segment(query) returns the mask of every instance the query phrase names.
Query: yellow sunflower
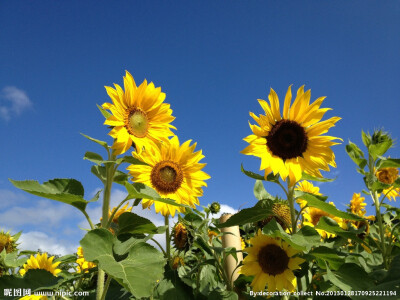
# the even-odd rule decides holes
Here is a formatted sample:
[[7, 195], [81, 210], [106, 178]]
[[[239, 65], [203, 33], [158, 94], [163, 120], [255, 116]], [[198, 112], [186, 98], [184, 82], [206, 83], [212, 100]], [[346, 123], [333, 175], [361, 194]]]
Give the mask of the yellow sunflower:
[[137, 152], [141, 152], [145, 148], [150, 148], [155, 147], [155, 143], [161, 140], [165, 140], [170, 136], [174, 135], [170, 128], [177, 129], [170, 123], [176, 118], [172, 116], [172, 111], [169, 104], [163, 103], [166, 95], [162, 93], [160, 87], [156, 88], [152, 82], [148, 84], [146, 79], [138, 88], [130, 72], [126, 71], [126, 75], [124, 79], [125, 92], [119, 85], [115, 84], [115, 89], [111, 87], [106, 87], [107, 92], [114, 104], [105, 103], [101, 106], [105, 109], [110, 110], [112, 114], [103, 124], [114, 127], [108, 134], [115, 139], [112, 147], [114, 150], [114, 155], [118, 155], [126, 152], [133, 144]]
[[[320, 190], [319, 187], [314, 186], [313, 184], [305, 180], [304, 180], [300, 182], [299, 182], [295, 190], [301, 191], [313, 194], [319, 196], [323, 195], [318, 191]], [[302, 209], [306, 204], [307, 206], [307, 201], [303, 199], [298, 198], [296, 201], [300, 206]]]
[[89, 262], [84, 259], [83, 251], [82, 247], [78, 247], [77, 253], [78, 259], [77, 257], [76, 263], [78, 264], [77, 268], [77, 272], [80, 273], [85, 272], [83, 273], [88, 273], [88, 270], [92, 268], [96, 267], [96, 264], [92, 262]]
[[[308, 207], [303, 211], [303, 215], [304, 219], [303, 225], [307, 225], [313, 227], [315, 227], [318, 223], [321, 217], [325, 216], [330, 218], [336, 221], [341, 228], [345, 226], [342, 219], [334, 216], [320, 209], [313, 207]], [[315, 228], [322, 238], [326, 238], [335, 237], [336, 235], [332, 233], [328, 232], [324, 230]], [[328, 203], [334, 206], [335, 206], [333, 202]]]
[[325, 113], [329, 108], [319, 109], [325, 97], [318, 98], [315, 102], [309, 105], [311, 94], [310, 90], [304, 92], [304, 85], [297, 90], [297, 95], [292, 105], [290, 106], [292, 95], [290, 85], [284, 101], [283, 113], [283, 117], [281, 116], [278, 96], [272, 88], [269, 95], [269, 104], [263, 100], [258, 100], [266, 115], [257, 116], [250, 111], [250, 116], [257, 122], [258, 126], [249, 124], [253, 134], [246, 137], [244, 140], [250, 144], [241, 153], [248, 155], [253, 155], [261, 158], [261, 163], [260, 170], [265, 170], [265, 176], [272, 172], [275, 174], [279, 173], [282, 180], [286, 180], [288, 176], [290, 185], [292, 186], [301, 179], [303, 171], [313, 176], [322, 177], [320, 169], [329, 171], [329, 166], [336, 167], [334, 152], [329, 147], [340, 143], [333, 142], [339, 138], [328, 136], [321, 136], [325, 133], [341, 118], [333, 117], [325, 121], [319, 122]]
[[389, 189], [385, 189], [381, 192], [391, 201], [396, 201], [396, 198], [400, 196], [400, 188], [387, 188]]
[[[164, 198], [170, 198], [174, 200], [179, 204], [184, 204], [193, 207], [200, 204], [198, 198], [203, 195], [202, 187], [207, 185], [205, 181], [211, 177], [202, 170], [206, 164], [198, 162], [204, 157], [201, 150], [194, 153], [196, 143], [190, 146], [191, 140], [187, 141], [181, 145], [177, 136], [176, 136], [162, 143], [157, 144], [154, 148], [149, 148], [141, 153], [133, 152], [134, 157], [148, 164], [149, 165], [132, 165], [127, 168], [132, 176], [135, 182], [140, 182], [152, 187]], [[174, 216], [176, 211], [183, 212], [185, 208], [175, 206], [160, 202], [155, 202], [155, 211], [165, 216], [170, 215]], [[142, 204], [143, 208], [150, 207], [154, 201], [147, 199], [143, 199]]]
[[389, 167], [387, 168], [382, 168], [378, 170], [375, 174], [379, 181], [380, 181], [387, 184], [393, 184], [396, 179], [398, 178], [399, 174], [399, 173], [397, 168]]
[[20, 300], [48, 300], [48, 297], [47, 296], [35, 295], [28, 295], [26, 296], [25, 296], [21, 298], [18, 299]]
[[364, 201], [365, 201], [365, 197], [361, 197], [361, 193], [354, 193], [351, 201], [350, 202], [350, 209], [352, 213], [358, 215], [362, 217], [364, 216], [366, 212], [365, 208], [366, 204]]
[[300, 268], [300, 264], [304, 262], [305, 260], [299, 257], [293, 257], [300, 252], [294, 249], [285, 242], [279, 239], [275, 239], [265, 235], [259, 230], [256, 236], [255, 236], [248, 241], [253, 246], [244, 249], [248, 254], [243, 261], [243, 265], [239, 272], [247, 276], [255, 276], [251, 284], [253, 291], [258, 292], [264, 290], [266, 283], [268, 286], [268, 292], [282, 291], [284, 288], [288, 291], [294, 291], [296, 287], [296, 278], [293, 273], [293, 270]]
[[0, 254], [5, 248], [6, 253], [10, 253], [16, 250], [17, 246], [15, 238], [8, 232], [4, 232], [3, 230], [1, 231], [0, 232]]
[[23, 277], [27, 271], [31, 269], [42, 269], [47, 271], [51, 273], [55, 276], [57, 276], [61, 271], [61, 270], [57, 268], [60, 263], [61, 262], [57, 262], [53, 263], [54, 256], [48, 258], [47, 253], [42, 253], [44, 254], [37, 253], [35, 257], [32, 254], [30, 257], [27, 261], [19, 271], [19, 272]]

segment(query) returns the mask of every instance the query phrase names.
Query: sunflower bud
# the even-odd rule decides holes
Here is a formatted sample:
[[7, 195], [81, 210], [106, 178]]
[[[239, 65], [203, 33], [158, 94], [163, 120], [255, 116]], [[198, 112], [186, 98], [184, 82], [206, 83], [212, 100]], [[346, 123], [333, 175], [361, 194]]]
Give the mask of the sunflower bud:
[[172, 261], [172, 269], [176, 270], [177, 269], [181, 266], [182, 266], [186, 265], [184, 264], [184, 260], [183, 258], [179, 256], [175, 256]]
[[0, 254], [5, 248], [6, 252], [6, 253], [10, 253], [16, 250], [17, 246], [16, 241], [18, 239], [14, 236], [13, 236], [8, 232], [1, 231], [0, 234]]
[[179, 251], [188, 250], [190, 246], [191, 239], [192, 239], [190, 234], [185, 225], [181, 223], [177, 223], [174, 227], [172, 231], [172, 238], [175, 246]]
[[210, 210], [212, 214], [217, 214], [220, 210], [220, 204], [217, 202], [213, 202], [210, 206]]

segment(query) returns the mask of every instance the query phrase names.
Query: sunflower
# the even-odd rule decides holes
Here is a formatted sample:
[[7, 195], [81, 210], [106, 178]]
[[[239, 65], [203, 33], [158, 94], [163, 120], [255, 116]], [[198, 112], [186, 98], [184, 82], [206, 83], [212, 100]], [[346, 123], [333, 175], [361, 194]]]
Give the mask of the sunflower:
[[350, 202], [350, 209], [352, 213], [358, 215], [362, 217], [364, 216], [366, 212], [365, 208], [366, 204], [364, 201], [365, 201], [365, 197], [361, 197], [361, 193], [354, 193], [351, 201]]
[[289, 206], [283, 203], [274, 203], [271, 208], [273, 215], [270, 216], [258, 222], [257, 225], [259, 228], [263, 228], [265, 226], [273, 219], [275, 219], [277, 223], [279, 223], [284, 230], [286, 230], [291, 227], [291, 217], [290, 210]]
[[180, 255], [177, 255], [173, 257], [172, 262], [172, 269], [176, 270], [177, 269], [181, 266], [184, 266], [185, 264], [184, 262], [184, 258], [179, 256]]
[[183, 250], [187, 250], [189, 249], [192, 238], [189, 232], [184, 224], [180, 223], [176, 223], [172, 230], [172, 239], [176, 248], [177, 249], [181, 251]]
[[[120, 216], [121, 215], [126, 212], [131, 212], [133, 207], [128, 208], [129, 203], [126, 203], [123, 207], [118, 210], [114, 215], [112, 222], [118, 224], [118, 220]], [[109, 218], [113, 214], [116, 209], [116, 207], [113, 208], [113, 209], [109, 211]]]
[[47, 296], [35, 295], [28, 295], [26, 296], [25, 296], [21, 298], [18, 299], [20, 300], [48, 300], [48, 297]]
[[13, 236], [8, 232], [4, 232], [3, 230], [1, 231], [0, 232], [0, 254], [5, 248], [6, 253], [10, 253], [16, 250], [17, 246], [15, 236]]
[[19, 272], [23, 277], [27, 271], [31, 269], [42, 269], [47, 271], [51, 273], [55, 276], [57, 276], [61, 271], [61, 270], [57, 268], [60, 263], [61, 262], [57, 262], [53, 263], [54, 256], [48, 258], [47, 253], [42, 253], [44, 254], [37, 253], [35, 257], [32, 254], [30, 257], [27, 261], [19, 271]]
[[77, 268], [77, 272], [80, 273], [85, 272], [83, 273], [88, 273], [88, 270], [92, 268], [96, 267], [96, 264], [92, 262], [89, 262], [84, 259], [83, 251], [82, 247], [78, 247], [77, 253], [78, 259], [77, 257], [76, 263], [78, 264]]
[[[320, 209], [313, 207], [308, 207], [303, 211], [303, 215], [304, 219], [303, 225], [307, 225], [313, 227], [315, 227], [318, 223], [321, 217], [325, 216], [330, 218], [336, 221], [341, 228], [345, 227], [343, 220], [340, 218], [334, 216]], [[335, 237], [336, 235], [332, 233], [328, 232], [324, 230], [315, 228], [322, 238], [326, 238]], [[333, 202], [328, 203], [334, 206], [335, 206]]]
[[[300, 191], [305, 192], [319, 196], [323, 195], [318, 191], [320, 190], [319, 187], [314, 186], [313, 184], [305, 180], [304, 180], [300, 182], [299, 182], [295, 189], [296, 190]], [[307, 205], [307, 201], [303, 199], [299, 198], [295, 200], [300, 206], [302, 208]]]
[[387, 188], [389, 189], [384, 189], [382, 193], [391, 201], [396, 201], [396, 198], [399, 197], [400, 197], [400, 188]]
[[255, 237], [250, 239], [249, 243], [252, 247], [245, 248], [244, 251], [248, 253], [243, 262], [240, 272], [241, 273], [247, 276], [255, 276], [251, 284], [253, 291], [258, 292], [264, 290], [266, 283], [268, 286], [268, 292], [282, 291], [284, 289], [290, 291], [294, 291], [296, 286], [296, 278], [293, 273], [293, 270], [301, 268], [298, 266], [306, 260], [298, 257], [293, 257], [300, 252], [294, 249], [285, 242], [279, 239], [275, 239], [262, 234], [260, 229]]
[[269, 95], [269, 105], [266, 101], [259, 99], [259, 103], [265, 112], [265, 114], [258, 117], [250, 111], [250, 115], [256, 122], [260, 126], [249, 124], [253, 134], [246, 137], [244, 140], [250, 144], [241, 153], [248, 155], [253, 155], [261, 158], [261, 163], [260, 170], [265, 170], [265, 177], [272, 172], [275, 174], [279, 173], [282, 180], [286, 180], [289, 176], [289, 184], [292, 186], [301, 179], [303, 171], [313, 176], [322, 177], [320, 169], [329, 171], [329, 166], [336, 167], [334, 152], [329, 147], [338, 144], [335, 140], [340, 138], [329, 136], [321, 136], [329, 130], [341, 118], [337, 117], [333, 117], [325, 121], [319, 122], [325, 113], [329, 108], [319, 109], [325, 97], [318, 98], [315, 102], [309, 104], [311, 94], [310, 90], [304, 92], [304, 85], [297, 90], [297, 95], [292, 105], [290, 106], [292, 95], [290, 85], [284, 101], [283, 113], [283, 117], [281, 116], [278, 96], [272, 88]]
[[[152, 187], [163, 197], [173, 199], [179, 204], [183, 204], [188, 205], [194, 208], [195, 204], [199, 205], [198, 197], [203, 195], [202, 187], [207, 185], [204, 180], [210, 179], [210, 176], [201, 170], [206, 164], [198, 162], [203, 158], [202, 151], [193, 152], [196, 146], [196, 143], [190, 146], [191, 140], [187, 141], [181, 145], [177, 136], [157, 145], [156, 147], [147, 149], [141, 153], [132, 153], [134, 157], [148, 164], [149, 165], [132, 165], [127, 168], [132, 176], [135, 182], [140, 182]], [[162, 215], [166, 216], [170, 215], [174, 216], [176, 211], [183, 212], [185, 208], [167, 204], [158, 201], [154, 203], [155, 205], [155, 210], [158, 214], [161, 210]], [[143, 199], [142, 204], [143, 208], [150, 207], [154, 201], [147, 199]]]
[[115, 139], [112, 147], [114, 150], [114, 155], [125, 153], [133, 144], [137, 152], [141, 152], [143, 148], [151, 148], [155, 146], [155, 143], [161, 140], [165, 140], [170, 136], [174, 135], [170, 128], [177, 129], [170, 123], [175, 119], [172, 115], [172, 111], [169, 104], [163, 103], [166, 95], [162, 93], [160, 87], [156, 88], [152, 82], [148, 84], [146, 79], [138, 88], [131, 74], [127, 70], [124, 79], [125, 92], [119, 85], [115, 84], [115, 89], [111, 87], [105, 87], [108, 94], [114, 103], [104, 103], [101, 107], [111, 111], [112, 115], [107, 118], [104, 124], [114, 127], [108, 134]]
[[393, 184], [395, 180], [399, 177], [399, 173], [397, 168], [389, 167], [387, 168], [382, 168], [378, 170], [375, 174], [379, 181], [380, 181], [387, 184]]

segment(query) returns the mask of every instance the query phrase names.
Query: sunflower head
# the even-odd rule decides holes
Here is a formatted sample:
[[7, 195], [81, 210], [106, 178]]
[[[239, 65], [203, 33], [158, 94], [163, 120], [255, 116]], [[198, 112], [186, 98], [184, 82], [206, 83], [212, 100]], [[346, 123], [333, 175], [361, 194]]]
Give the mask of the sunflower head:
[[217, 202], [213, 202], [210, 206], [210, 211], [212, 214], [216, 214], [220, 211], [220, 207], [221, 208], [219, 203]]
[[47, 296], [35, 295], [27, 295], [29, 296], [25, 296], [21, 298], [18, 299], [20, 300], [48, 300], [48, 297]]
[[[131, 212], [133, 207], [132, 205], [129, 209], [128, 207], [129, 203], [127, 203], [115, 213], [112, 221], [113, 223], [118, 224], [118, 220], [121, 215], [126, 212]], [[116, 207], [113, 208], [113, 209], [109, 211], [109, 219], [116, 209]]]
[[[201, 169], [206, 165], [198, 162], [204, 157], [201, 150], [194, 153], [196, 144], [190, 145], [191, 141], [187, 141], [181, 145], [177, 136], [176, 136], [162, 143], [158, 143], [156, 147], [144, 151], [140, 154], [135, 152], [133, 154], [134, 157], [148, 164], [146, 165], [132, 165], [127, 168], [132, 176], [135, 182], [140, 182], [152, 187], [161, 195], [166, 198], [170, 198], [174, 200], [178, 203], [194, 207], [199, 204], [198, 197], [203, 195], [202, 187], [207, 185], [204, 180], [211, 178]], [[149, 208], [154, 202], [156, 213], [160, 212], [165, 216], [170, 215], [174, 216], [176, 211], [183, 212], [185, 208], [154, 201], [147, 199], [143, 199], [142, 204], [143, 208]]]
[[291, 227], [291, 219], [290, 210], [289, 206], [284, 203], [274, 203], [271, 208], [273, 215], [270, 216], [265, 219], [258, 222], [257, 225], [259, 228], [263, 228], [266, 225], [273, 219], [275, 219], [277, 223], [279, 223], [284, 230], [285, 230]]
[[323, 97], [310, 104], [311, 93], [310, 90], [304, 92], [304, 85], [298, 89], [295, 100], [290, 106], [292, 95], [290, 86], [284, 101], [283, 113], [281, 116], [278, 96], [272, 88], [268, 97], [269, 103], [263, 100], [258, 101], [266, 114], [257, 116], [253, 113], [249, 113], [258, 125], [250, 125], [253, 134], [243, 139], [250, 144], [241, 153], [248, 155], [253, 155], [261, 158], [261, 170], [265, 170], [265, 176], [272, 172], [276, 175], [279, 173], [282, 180], [289, 179], [290, 186], [292, 186], [301, 179], [303, 171], [311, 175], [318, 177], [322, 177], [320, 170], [329, 171], [329, 166], [336, 167], [335, 158], [330, 146], [339, 144], [333, 141], [339, 138], [328, 136], [323, 136], [340, 118], [336, 117], [320, 122], [328, 108], [321, 109], [320, 106], [325, 98]]
[[399, 197], [400, 197], [400, 188], [396, 187], [398, 188], [388, 188], [383, 190], [382, 193], [391, 201], [396, 201], [396, 198]]
[[92, 268], [96, 267], [96, 264], [92, 262], [89, 262], [84, 259], [83, 251], [82, 247], [78, 247], [77, 252], [77, 258], [76, 263], [78, 264], [77, 268], [77, 272], [80, 273], [86, 273], [90, 272], [88, 270]]
[[178, 255], [177, 254], [174, 258], [173, 256], [172, 263], [172, 269], [176, 270], [177, 269], [181, 266], [185, 266], [184, 259]]
[[365, 208], [366, 204], [364, 201], [365, 201], [365, 197], [361, 197], [361, 193], [354, 193], [351, 201], [350, 202], [350, 209], [352, 213], [358, 215], [362, 217], [364, 216], [366, 212]]
[[387, 167], [389, 168], [382, 168], [378, 170], [375, 174], [379, 181], [390, 185], [393, 184], [395, 180], [399, 177], [399, 172], [397, 168], [391, 167]]
[[269, 292], [281, 291], [285, 289], [289, 291], [294, 291], [296, 284], [296, 279], [292, 271], [300, 268], [300, 264], [304, 262], [304, 259], [294, 256], [300, 252], [296, 250], [280, 239], [270, 237], [262, 234], [260, 229], [255, 237], [251, 238], [248, 243], [254, 246], [243, 249], [248, 254], [244, 260], [240, 272], [247, 276], [255, 276], [251, 284], [255, 292], [264, 290], [266, 283], [268, 287]]
[[17, 245], [16, 240], [17, 242], [17, 238], [15, 235], [13, 236], [8, 232], [4, 232], [3, 230], [1, 231], [0, 232], [0, 254], [5, 248], [6, 253], [10, 253], [16, 250], [17, 249]]
[[183, 223], [179, 222], [180, 223], [176, 223], [172, 230], [172, 238], [175, 248], [180, 251], [185, 251], [189, 249], [192, 240], [192, 236], [187, 228]]
[[210, 242], [211, 244], [213, 239], [218, 237], [218, 233], [216, 231], [212, 230], [208, 230], [209, 243]]
[[54, 256], [50, 257], [48, 257], [47, 253], [42, 253], [44, 254], [37, 253], [36, 256], [31, 255], [29, 259], [27, 261], [19, 271], [22, 276], [24, 276], [27, 271], [31, 269], [42, 269], [47, 271], [51, 273], [55, 276], [57, 276], [61, 271], [61, 270], [57, 268], [60, 263], [61, 262], [57, 262], [53, 263]]
[[107, 118], [104, 124], [113, 127], [109, 134], [114, 139], [114, 143], [112, 147], [114, 151], [114, 155], [118, 155], [124, 153], [133, 145], [139, 154], [144, 148], [149, 148], [154, 147], [156, 142], [165, 140], [170, 136], [174, 136], [170, 128], [176, 128], [170, 124], [174, 119], [170, 105], [163, 102], [166, 94], [161, 92], [161, 88], [156, 88], [152, 82], [148, 84], [146, 79], [138, 88], [130, 72], [126, 71], [126, 75], [124, 78], [124, 91], [119, 85], [115, 84], [115, 89], [109, 86], [105, 88], [113, 103], [104, 103], [102, 107], [110, 111], [112, 115]]
[[[320, 190], [319, 187], [314, 186], [313, 184], [305, 180], [299, 182], [296, 187], [295, 190], [305, 192], [319, 196], [323, 195], [318, 191]], [[307, 205], [307, 201], [303, 199], [299, 198], [295, 200], [300, 206], [302, 208]]]

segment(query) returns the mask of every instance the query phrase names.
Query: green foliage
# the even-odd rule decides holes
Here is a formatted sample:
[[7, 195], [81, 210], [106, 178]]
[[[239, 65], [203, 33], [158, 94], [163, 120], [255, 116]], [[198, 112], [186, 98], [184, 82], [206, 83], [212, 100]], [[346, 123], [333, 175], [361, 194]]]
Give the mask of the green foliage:
[[101, 269], [111, 276], [133, 295], [138, 298], [150, 296], [157, 280], [162, 279], [163, 268], [165, 261], [160, 252], [150, 245], [142, 242], [137, 243], [130, 248], [123, 260], [118, 260], [114, 257], [113, 248], [116, 238], [108, 230], [102, 229], [96, 229], [88, 232], [80, 242], [84, 252], [85, 259], [88, 261], [95, 261]]

